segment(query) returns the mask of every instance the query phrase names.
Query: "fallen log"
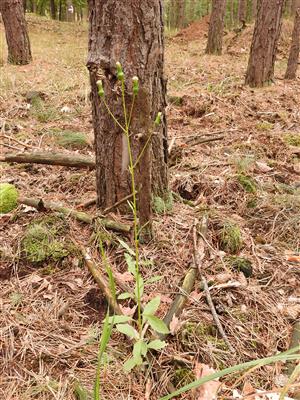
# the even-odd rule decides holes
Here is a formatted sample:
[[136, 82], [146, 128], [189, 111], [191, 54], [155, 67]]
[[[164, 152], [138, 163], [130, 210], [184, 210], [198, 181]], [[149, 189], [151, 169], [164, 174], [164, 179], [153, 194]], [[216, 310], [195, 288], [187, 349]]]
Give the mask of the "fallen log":
[[20, 152], [18, 153], [7, 153], [0, 156], [0, 162], [28, 163], [43, 164], [52, 165], [56, 165], [81, 168], [89, 167], [95, 169], [95, 162], [94, 158], [73, 153], [71, 154], [58, 153], [42, 152], [34, 152], [30, 153], [26, 152]]
[[[39, 211], [44, 211], [49, 210], [59, 212], [65, 215], [68, 215], [83, 223], [92, 224], [92, 223], [96, 217], [86, 213], [73, 210], [64, 206], [60, 204], [48, 201], [44, 201], [41, 199], [27, 198], [19, 197], [18, 201], [20, 204], [24, 204], [35, 208]], [[98, 218], [103, 226], [107, 229], [126, 233], [130, 232], [131, 228], [130, 225], [124, 224], [110, 219], [99, 217]]]

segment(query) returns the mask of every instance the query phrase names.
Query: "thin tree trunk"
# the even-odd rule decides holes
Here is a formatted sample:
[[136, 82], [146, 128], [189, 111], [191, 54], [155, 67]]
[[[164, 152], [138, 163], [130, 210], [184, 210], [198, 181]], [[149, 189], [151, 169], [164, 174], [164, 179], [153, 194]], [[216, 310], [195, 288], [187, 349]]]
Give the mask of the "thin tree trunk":
[[257, 11], [258, 5], [257, 0], [252, 0], [252, 19], [254, 19], [255, 20], [257, 16]]
[[226, 0], [212, 0], [212, 9], [209, 26], [208, 39], [206, 50], [206, 54], [213, 54], [220, 55], [222, 52], [223, 34], [225, 18], [226, 8]]
[[52, 19], [56, 19], [56, 12], [57, 14], [55, 0], [50, 0], [50, 14]]
[[101, 208], [109, 207], [132, 192], [128, 167], [128, 151], [126, 139], [123, 133], [108, 114], [98, 95], [97, 80], [102, 79], [107, 103], [117, 119], [124, 125], [124, 116], [120, 93], [120, 83], [116, 77], [116, 61], [121, 62], [125, 75], [126, 102], [129, 110], [132, 102], [132, 86], [131, 79], [134, 75], [139, 77], [140, 89], [136, 99], [133, 113], [131, 129], [131, 137], [133, 156], [136, 161], [153, 129], [153, 122], [158, 112], [163, 112], [162, 124], [155, 128], [155, 132], [136, 169], [137, 187], [140, 206], [140, 215], [141, 225], [149, 221], [151, 214], [151, 191], [154, 196], [165, 197], [168, 188], [167, 171], [167, 141], [166, 120], [164, 114], [166, 103], [165, 98], [166, 84], [163, 73], [164, 61], [163, 12], [161, 0], [154, 0], [139, 3], [134, 0], [127, 0], [123, 2], [116, 0], [89, 0], [89, 19], [90, 23], [88, 64], [92, 89], [93, 122], [95, 137], [96, 167], [97, 199], [97, 205]]
[[6, 38], [8, 49], [8, 63], [19, 65], [29, 64], [32, 59], [30, 44], [24, 13], [23, 4], [23, 0], [1, 0], [0, 5], [0, 10], [2, 14], [3, 21], [5, 29]]
[[285, 74], [285, 79], [296, 79], [296, 76], [298, 64], [300, 48], [300, 6], [296, 11], [295, 17], [294, 20], [294, 28], [293, 30], [291, 46], [289, 56], [286, 73]]
[[185, 0], [177, 0], [176, 9], [177, 16], [177, 20], [176, 24], [179, 29], [184, 27], [185, 21]]
[[284, 0], [259, 0], [258, 10], [251, 47], [246, 76], [246, 84], [252, 87], [261, 87], [271, 82], [274, 76], [274, 67], [277, 49], [278, 40], [280, 35]]
[[239, 0], [239, 4], [238, 13], [239, 22], [245, 25], [246, 21], [247, 5], [247, 0]]

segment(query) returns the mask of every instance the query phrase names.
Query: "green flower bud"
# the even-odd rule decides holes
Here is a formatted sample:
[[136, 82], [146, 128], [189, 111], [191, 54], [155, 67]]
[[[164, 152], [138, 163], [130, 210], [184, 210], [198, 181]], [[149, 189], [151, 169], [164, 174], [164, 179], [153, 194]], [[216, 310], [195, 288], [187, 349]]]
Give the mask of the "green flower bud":
[[116, 64], [117, 72], [117, 76], [118, 80], [123, 81], [124, 79], [124, 75], [121, 64], [122, 63], [118, 62]]
[[136, 96], [139, 90], [139, 78], [136, 76], [135, 75], [132, 79], [133, 85], [133, 92]]
[[154, 123], [156, 124], [154, 125], [160, 125], [162, 116], [162, 113], [160, 112], [159, 111], [157, 115]]
[[101, 80], [99, 80], [95, 83], [97, 84], [98, 92], [99, 97], [104, 97], [104, 93], [103, 84]]

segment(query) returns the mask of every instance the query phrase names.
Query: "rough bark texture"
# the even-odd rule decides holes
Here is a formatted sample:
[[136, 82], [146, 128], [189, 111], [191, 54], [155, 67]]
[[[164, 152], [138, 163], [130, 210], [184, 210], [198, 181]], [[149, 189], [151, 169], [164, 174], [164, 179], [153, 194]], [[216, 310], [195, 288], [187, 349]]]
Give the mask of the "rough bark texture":
[[206, 54], [213, 54], [220, 55], [222, 52], [223, 34], [225, 17], [226, 7], [226, 0], [212, 0], [212, 9], [209, 26], [208, 39], [206, 50]]
[[277, 45], [280, 34], [282, 19], [284, 0], [261, 0], [258, 4], [258, 10], [251, 47], [246, 76], [246, 84], [252, 87], [261, 87], [269, 83], [273, 80], [275, 59], [276, 57]]
[[291, 46], [289, 56], [287, 68], [285, 75], [285, 79], [296, 79], [296, 76], [299, 58], [300, 46], [300, 8], [298, 8], [295, 15], [294, 22], [294, 28], [293, 30]]
[[5, 29], [6, 38], [8, 49], [8, 63], [20, 65], [28, 64], [32, 59], [30, 44], [24, 13], [23, 2], [22, 0], [0, 0], [0, 12], [2, 13], [2, 17]]
[[162, 124], [157, 128], [147, 149], [139, 163], [136, 175], [141, 206], [150, 212], [150, 196], [149, 191], [158, 196], [164, 196], [167, 190], [167, 139], [166, 122], [164, 111], [166, 105], [165, 96], [166, 84], [163, 73], [164, 60], [163, 18], [162, 0], [145, 1], [131, 0], [122, 1], [116, 0], [89, 0], [89, 18], [90, 24], [88, 65], [92, 90], [93, 120], [95, 139], [97, 191], [97, 203], [100, 208], [109, 207], [127, 195], [131, 192], [130, 179], [128, 172], [128, 151], [124, 135], [108, 114], [97, 93], [97, 80], [102, 79], [104, 87], [106, 101], [117, 119], [124, 125], [123, 109], [121, 101], [120, 84], [116, 77], [116, 61], [122, 64], [125, 76], [126, 101], [130, 110], [132, 99], [132, 86], [131, 79], [134, 75], [139, 77], [140, 88], [135, 105], [132, 121], [131, 137], [134, 157], [136, 160], [153, 128], [153, 122], [158, 112], [163, 112]]
[[239, 20], [240, 23], [244, 24], [246, 23], [247, 5], [247, 0], [239, 0], [238, 16]]
[[176, 9], [176, 21], [176, 26], [177, 28], [181, 28], [184, 27], [185, 21], [185, 0], [177, 0]]

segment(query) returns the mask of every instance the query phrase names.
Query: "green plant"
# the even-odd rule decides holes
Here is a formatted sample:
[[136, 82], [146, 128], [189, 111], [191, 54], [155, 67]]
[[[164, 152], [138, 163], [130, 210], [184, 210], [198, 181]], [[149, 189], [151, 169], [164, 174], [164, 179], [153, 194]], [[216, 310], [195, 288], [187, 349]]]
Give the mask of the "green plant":
[[89, 145], [86, 135], [84, 134], [85, 133], [68, 130], [63, 130], [65, 131], [60, 131], [56, 133], [55, 134], [56, 143], [64, 147], [79, 148], [83, 148]]
[[[158, 339], [151, 340], [146, 337], [146, 333], [149, 325], [156, 332], [164, 334], [168, 333], [168, 329], [164, 322], [155, 315], [160, 305], [160, 297], [156, 297], [148, 302], [142, 311], [142, 300], [145, 284], [150, 283], [159, 277], [154, 277], [145, 283], [140, 272], [141, 259], [140, 261], [139, 240], [140, 229], [138, 222], [137, 195], [135, 180], [135, 169], [143, 153], [151, 140], [151, 134], [149, 137], [136, 160], [134, 160], [132, 151], [130, 127], [133, 116], [134, 104], [139, 91], [139, 81], [137, 77], [132, 78], [133, 89], [133, 97], [131, 107], [129, 113], [126, 107], [125, 96], [125, 88], [124, 73], [121, 65], [118, 61], [116, 65], [117, 69], [117, 78], [120, 83], [121, 89], [124, 120], [124, 125], [119, 121], [116, 118], [106, 102], [102, 81], [97, 81], [98, 94], [107, 112], [126, 137], [129, 160], [129, 172], [131, 180], [131, 184], [132, 202], [128, 202], [133, 215], [134, 243], [134, 250], [129, 247], [125, 242], [119, 239], [120, 243], [126, 251], [124, 255], [128, 268], [128, 270], [135, 280], [135, 287], [133, 293], [126, 292], [118, 296], [119, 299], [133, 299], [137, 305], [137, 319], [122, 315], [113, 315], [110, 318], [108, 312], [105, 319], [99, 347], [98, 356], [97, 372], [95, 384], [94, 399], [100, 400], [100, 374], [101, 360], [110, 338], [113, 325], [121, 333], [126, 335], [134, 342], [132, 351], [132, 355], [124, 364], [125, 371], [131, 371], [134, 367], [142, 365], [145, 357], [150, 349], [159, 350], [165, 347], [166, 343]], [[102, 240], [98, 238], [100, 243], [101, 255], [108, 274], [114, 300], [116, 299], [115, 290], [111, 269], [107, 261], [105, 252]], [[161, 113], [159, 113], [155, 121], [155, 125], [160, 125]]]
[[256, 126], [257, 130], [264, 131], [268, 131], [273, 129], [274, 125], [274, 124], [271, 123], [266, 121], [258, 122]]
[[255, 193], [257, 189], [256, 190], [256, 185], [254, 181], [250, 176], [242, 174], [239, 174], [237, 178], [238, 181], [245, 191], [249, 193]]
[[17, 205], [18, 196], [18, 192], [14, 185], [7, 183], [1, 183], [0, 186], [0, 214], [4, 214], [9, 212], [13, 210]]
[[159, 399], [160, 400], [168, 400], [180, 395], [181, 394], [197, 388], [206, 383], [217, 379], [226, 376], [239, 372], [243, 370], [248, 369], [255, 367], [261, 367], [273, 363], [281, 361], [300, 360], [300, 354], [295, 353], [299, 352], [300, 346], [297, 347], [287, 351], [274, 356], [250, 361], [227, 368], [209, 375], [203, 377], [191, 383], [186, 385], [170, 394]]
[[284, 141], [288, 144], [293, 146], [300, 147], [300, 134], [287, 134], [285, 135], [284, 136]]
[[221, 248], [226, 251], [230, 253], [237, 253], [241, 248], [243, 244], [242, 237], [240, 229], [236, 224], [229, 221], [228, 221], [223, 224], [220, 235], [220, 240]]

